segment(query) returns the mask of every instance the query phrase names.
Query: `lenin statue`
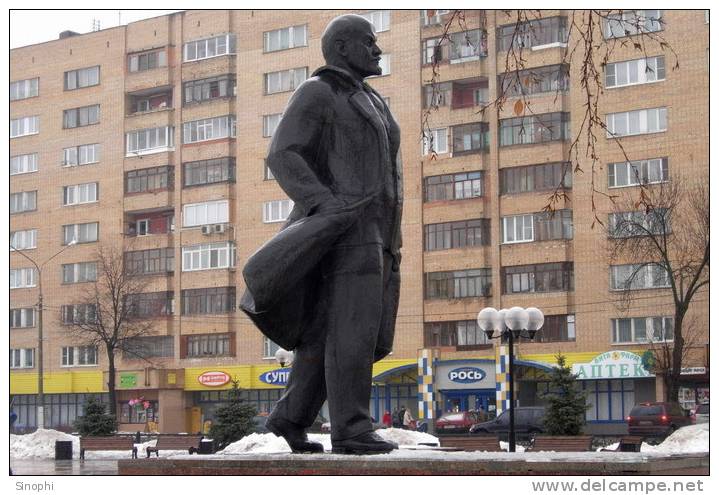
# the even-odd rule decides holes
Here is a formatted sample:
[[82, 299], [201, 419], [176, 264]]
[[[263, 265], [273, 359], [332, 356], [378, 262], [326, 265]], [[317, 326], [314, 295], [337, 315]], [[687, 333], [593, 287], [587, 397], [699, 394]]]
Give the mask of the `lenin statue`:
[[399, 296], [402, 193], [399, 128], [383, 98], [363, 80], [369, 76], [381, 75], [380, 54], [372, 24], [358, 15], [344, 15], [331, 20], [322, 37], [322, 50], [326, 64], [295, 90], [271, 141], [267, 164], [283, 190], [294, 201], [294, 209], [278, 234], [250, 257], [243, 271], [247, 289], [239, 305], [265, 335], [295, 355], [287, 388], [268, 419], [266, 428], [286, 440], [294, 452], [323, 452], [322, 444], [308, 441], [306, 430], [313, 422], [326, 399], [330, 408], [332, 452], [357, 454], [386, 453], [398, 447], [374, 434], [369, 409], [373, 363], [391, 352]]

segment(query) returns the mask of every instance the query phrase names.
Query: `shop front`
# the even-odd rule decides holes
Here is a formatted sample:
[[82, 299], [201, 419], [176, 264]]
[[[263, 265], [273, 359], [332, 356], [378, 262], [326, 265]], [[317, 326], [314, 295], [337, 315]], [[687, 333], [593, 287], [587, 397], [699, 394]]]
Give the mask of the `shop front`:
[[469, 359], [465, 360], [440, 361], [436, 363], [434, 383], [436, 388], [439, 392], [437, 408], [440, 413], [437, 417], [449, 412], [456, 412], [474, 410], [481, 411], [492, 416], [496, 410], [496, 392], [495, 361], [488, 359]]

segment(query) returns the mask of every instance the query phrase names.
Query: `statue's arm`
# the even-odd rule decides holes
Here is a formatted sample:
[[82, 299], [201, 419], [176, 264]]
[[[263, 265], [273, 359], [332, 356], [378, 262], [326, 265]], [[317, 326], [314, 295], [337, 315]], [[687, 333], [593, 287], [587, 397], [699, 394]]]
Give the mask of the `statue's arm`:
[[337, 199], [329, 188], [318, 179], [316, 159], [328, 144], [323, 141], [323, 130], [328, 123], [328, 116], [332, 110], [333, 98], [331, 90], [323, 81], [311, 80], [300, 86], [292, 97], [274, 134], [267, 161], [267, 165], [282, 188], [294, 202], [309, 214], [316, 210], [343, 206], [342, 202]]

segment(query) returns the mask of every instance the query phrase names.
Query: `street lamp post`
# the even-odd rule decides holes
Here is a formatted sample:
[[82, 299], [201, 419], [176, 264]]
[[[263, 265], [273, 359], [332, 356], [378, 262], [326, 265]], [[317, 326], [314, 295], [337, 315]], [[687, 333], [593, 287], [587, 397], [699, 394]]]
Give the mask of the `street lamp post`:
[[38, 369], [38, 393], [37, 416], [37, 429], [44, 429], [44, 386], [43, 379], [44, 371], [43, 348], [43, 300], [42, 277], [42, 268], [51, 260], [60, 254], [69, 247], [77, 243], [76, 239], [72, 239], [66, 246], [49, 258], [39, 266], [35, 261], [11, 244], [10, 248], [31, 262], [37, 270], [38, 276], [38, 287], [39, 291], [38, 302], [38, 351], [37, 355]]
[[[523, 338], [532, 340], [541, 328], [544, 322], [544, 315], [539, 309], [532, 307], [526, 309], [515, 307], [499, 310], [489, 307], [480, 311], [477, 318], [479, 327], [484, 331], [488, 339], [500, 338], [507, 341], [509, 350], [509, 452], [516, 452], [514, 381], [514, 341]], [[526, 336], [521, 332], [526, 331]], [[495, 335], [496, 331], [500, 332]]]

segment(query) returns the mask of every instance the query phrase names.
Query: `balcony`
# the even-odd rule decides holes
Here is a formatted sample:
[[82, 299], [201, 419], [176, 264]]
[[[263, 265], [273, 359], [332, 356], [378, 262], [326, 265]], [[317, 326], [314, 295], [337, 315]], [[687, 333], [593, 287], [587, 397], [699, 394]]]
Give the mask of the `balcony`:
[[166, 85], [167, 86], [154, 87], [131, 92], [126, 94], [126, 100], [127, 116], [135, 116], [155, 112], [173, 110], [172, 86]]
[[174, 208], [163, 207], [142, 210], [128, 211], [124, 217], [124, 232], [127, 237], [135, 238], [156, 236], [163, 237], [174, 232], [175, 228], [174, 219]]

